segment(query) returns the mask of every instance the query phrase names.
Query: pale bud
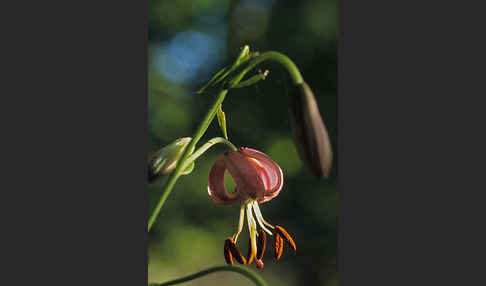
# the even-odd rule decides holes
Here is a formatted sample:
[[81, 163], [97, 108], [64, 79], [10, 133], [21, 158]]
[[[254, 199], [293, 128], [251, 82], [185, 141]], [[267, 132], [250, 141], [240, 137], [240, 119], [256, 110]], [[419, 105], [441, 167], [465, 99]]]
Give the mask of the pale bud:
[[[176, 140], [170, 144], [164, 147], [159, 150], [153, 155], [149, 161], [148, 168], [148, 178], [149, 182], [152, 182], [159, 177], [167, 175], [172, 172], [175, 168], [179, 159], [183, 153], [186, 147], [192, 139], [191, 137], [185, 137]], [[186, 174], [191, 172], [194, 165], [192, 164], [181, 174]]]

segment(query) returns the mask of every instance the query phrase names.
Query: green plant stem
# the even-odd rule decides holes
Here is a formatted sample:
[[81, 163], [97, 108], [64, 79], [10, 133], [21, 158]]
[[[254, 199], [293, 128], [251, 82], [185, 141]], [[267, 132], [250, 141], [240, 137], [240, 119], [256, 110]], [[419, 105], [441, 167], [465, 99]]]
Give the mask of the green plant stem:
[[165, 202], [182, 171], [186, 160], [189, 156], [190, 151], [194, 149], [195, 146], [207, 129], [214, 118], [215, 115], [219, 106], [223, 101], [228, 91], [229, 90], [221, 90], [217, 96], [216, 100], [200, 124], [197, 130], [193, 136], [191, 141], [185, 149], [184, 152], [180, 158], [174, 171], [170, 175], [168, 181], [165, 186], [161, 196], [156, 206], [149, 219], [148, 226], [148, 230], [149, 232], [154, 223], [162, 207]]
[[292, 81], [295, 85], [299, 85], [303, 83], [303, 78], [299, 70], [295, 64], [291, 59], [284, 55], [278, 52], [270, 51], [262, 54], [248, 61], [247, 66], [233, 78], [230, 81], [230, 87], [237, 84], [241, 81], [245, 74], [251, 70], [257, 65], [266, 60], [276, 61], [277, 62], [284, 66], [289, 73]]
[[[203, 135], [213, 120], [219, 106], [223, 101], [229, 89], [223, 89], [218, 93], [217, 98], [199, 126], [192, 139], [179, 160], [175, 169], [170, 175], [168, 181], [165, 186], [161, 196], [154, 210], [149, 218], [148, 227], [148, 232], [151, 229], [160, 211], [177, 180], [186, 166], [187, 159], [197, 143]], [[290, 58], [278, 52], [270, 51], [271, 52], [266, 52], [242, 64], [246, 65], [244, 69], [230, 79], [229, 83], [231, 87], [239, 83], [247, 73], [260, 63], [266, 60], [276, 61], [284, 66], [289, 73], [292, 80], [295, 85], [298, 85], [303, 83], [302, 75], [297, 67]], [[243, 49], [238, 59], [242, 58], [245, 53]]]
[[185, 167], [181, 168], [184, 170], [188, 165], [194, 161], [199, 157], [206, 151], [211, 147], [216, 144], [221, 143], [226, 145], [234, 151], [237, 151], [237, 149], [231, 142], [226, 139], [222, 137], [216, 137], [211, 139], [188, 157], [185, 162]]
[[268, 286], [265, 280], [251, 271], [246, 268], [238, 266], [231, 266], [219, 266], [210, 268], [185, 277], [159, 284], [155, 283], [150, 284], [150, 286], [164, 286], [173, 285], [186, 282], [208, 274], [213, 273], [219, 271], [230, 271], [239, 273], [245, 276], [259, 286]]

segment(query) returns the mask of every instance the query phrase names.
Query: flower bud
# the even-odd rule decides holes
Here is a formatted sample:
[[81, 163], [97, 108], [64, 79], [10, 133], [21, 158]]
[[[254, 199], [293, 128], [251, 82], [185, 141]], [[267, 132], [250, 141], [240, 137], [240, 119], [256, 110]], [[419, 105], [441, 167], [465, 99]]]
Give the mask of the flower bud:
[[332, 163], [332, 150], [328, 134], [325, 126], [323, 122], [314, 96], [311, 90], [307, 84], [304, 82], [301, 84], [293, 87], [290, 96], [290, 111], [291, 123], [294, 139], [299, 156], [304, 164], [315, 177], [321, 178], [329, 176]]
[[[184, 149], [188, 145], [192, 138], [190, 137], [185, 137], [176, 140], [170, 144], [162, 148], [155, 153], [149, 161], [148, 168], [148, 178], [149, 182], [152, 182], [160, 176], [164, 176], [172, 172], [175, 168], [179, 159], [183, 153]], [[182, 174], [186, 174], [191, 172], [194, 166], [192, 163]]]

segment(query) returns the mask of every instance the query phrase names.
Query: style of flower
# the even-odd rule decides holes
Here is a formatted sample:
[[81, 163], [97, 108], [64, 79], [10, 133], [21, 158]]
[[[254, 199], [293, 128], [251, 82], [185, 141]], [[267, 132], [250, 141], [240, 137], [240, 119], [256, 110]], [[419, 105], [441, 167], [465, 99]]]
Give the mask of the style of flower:
[[[271, 224], [263, 218], [259, 204], [269, 201], [279, 194], [283, 185], [283, 174], [280, 167], [264, 153], [250, 148], [241, 147], [238, 151], [225, 152], [214, 164], [209, 174], [208, 191], [210, 197], [216, 204], [229, 205], [241, 203], [239, 220], [237, 232], [233, 236], [226, 239], [224, 245], [224, 256], [228, 264], [233, 264], [235, 260], [242, 264], [250, 264], [255, 260], [256, 266], [261, 269], [264, 265], [262, 260], [266, 245], [266, 233], [270, 235], [275, 234], [274, 245], [274, 256], [276, 260], [280, 259], [285, 243], [296, 252], [296, 246], [290, 235], [280, 226]], [[245, 214], [245, 209], [250, 236], [248, 253], [246, 259], [239, 251], [236, 244], [243, 227]], [[225, 188], [224, 179], [227, 170], [236, 184], [236, 189], [234, 193], [228, 193]], [[257, 222], [260, 227], [260, 232], [257, 228]]]

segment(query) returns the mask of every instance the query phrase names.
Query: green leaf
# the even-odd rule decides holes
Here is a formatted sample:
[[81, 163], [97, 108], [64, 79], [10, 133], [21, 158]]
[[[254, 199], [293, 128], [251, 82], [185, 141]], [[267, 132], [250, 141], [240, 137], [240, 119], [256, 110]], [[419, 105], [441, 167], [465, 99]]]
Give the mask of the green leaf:
[[247, 60], [251, 57], [250, 50], [248, 45], [245, 45], [242, 49], [235, 62], [233, 66], [236, 66], [243, 62]]
[[225, 67], [216, 73], [206, 84], [197, 91], [198, 94], [200, 94], [204, 92], [204, 90], [214, 83], [215, 83], [216, 80], [219, 79], [220, 75], [224, 73], [226, 74], [221, 78], [223, 78], [228, 74], [224, 72], [226, 72], [229, 70], [229, 66], [228, 66], [226, 67]]
[[249, 60], [252, 56], [252, 55], [249, 50], [249, 46], [245, 45], [242, 49], [240, 53], [235, 61], [232, 66], [225, 71], [223, 75], [221, 75], [218, 79], [213, 82], [213, 84], [216, 84], [220, 82], [225, 79], [226, 79], [227, 76], [238, 68], [239, 68], [241, 64]]
[[234, 80], [229, 83], [229, 88], [239, 88], [246, 87], [252, 85], [261, 80], [265, 79], [269, 72], [267, 69], [264, 73], [262, 73], [255, 75], [251, 77], [247, 80], [237, 83], [239, 84], [234, 84]]
[[225, 139], [228, 139], [227, 131], [226, 126], [226, 121], [225, 114], [222, 109], [222, 105], [220, 104], [218, 109], [217, 111], [217, 115], [218, 123], [225, 137]]
[[197, 92], [199, 94], [203, 93], [208, 87], [213, 86], [217, 84], [223, 80], [242, 63], [250, 59], [252, 57], [251, 56], [248, 45], [245, 45], [242, 49], [240, 53], [235, 61], [231, 67], [227, 66], [222, 69], [215, 74], [204, 86], [200, 88]]
[[191, 162], [187, 168], [183, 171], [182, 170], [181, 175], [186, 175], [190, 174], [193, 170], [195, 166], [195, 162]]

